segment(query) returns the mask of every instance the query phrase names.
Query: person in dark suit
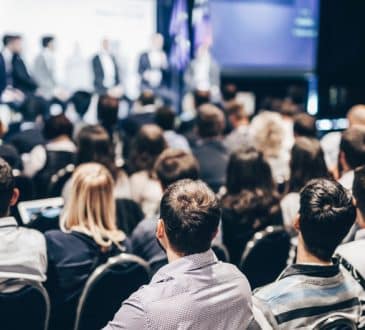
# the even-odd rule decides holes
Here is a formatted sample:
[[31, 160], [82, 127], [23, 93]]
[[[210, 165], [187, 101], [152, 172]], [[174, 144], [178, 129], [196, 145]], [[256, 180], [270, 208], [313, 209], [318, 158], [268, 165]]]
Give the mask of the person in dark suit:
[[120, 84], [119, 68], [115, 57], [111, 53], [109, 47], [109, 39], [102, 39], [102, 45], [101, 50], [98, 54], [93, 57], [92, 61], [92, 65], [94, 77], [94, 85], [95, 91], [99, 94], [106, 94], [112, 89]]
[[213, 191], [218, 192], [219, 188], [224, 184], [226, 176], [226, 169], [229, 158], [229, 153], [223, 143], [221, 136], [223, 132], [225, 124], [224, 113], [215, 106], [211, 104], [205, 104], [200, 107], [198, 112], [197, 123], [199, 138], [193, 149], [193, 153], [198, 160], [200, 165], [201, 175], [201, 179], [207, 183], [211, 187]]
[[161, 34], [156, 34], [152, 37], [150, 50], [146, 52], [142, 53], [139, 60], [138, 71], [141, 77], [141, 89], [151, 89], [155, 90], [159, 88], [163, 85], [164, 76], [166, 72], [168, 65], [167, 57], [163, 49], [164, 40]]
[[37, 121], [38, 117], [46, 112], [48, 108], [46, 101], [42, 98], [34, 95], [30, 95], [24, 102], [21, 106], [19, 110], [23, 115], [23, 121], [19, 123], [10, 124], [8, 132], [4, 138], [4, 141], [9, 143], [13, 145], [17, 150], [19, 154], [28, 153], [36, 146], [45, 144], [45, 140], [43, 136], [42, 131], [41, 125]]
[[5, 61], [2, 53], [0, 53], [0, 98], [1, 100], [1, 96], [6, 87], [7, 83], [7, 76], [5, 64]]
[[22, 40], [20, 36], [14, 36], [9, 40], [7, 45], [11, 50], [13, 54], [11, 61], [12, 71], [11, 70], [12, 78], [12, 83], [14, 88], [19, 90], [26, 94], [35, 92], [38, 86], [34, 79], [30, 75], [22, 58], [21, 59], [22, 45]]

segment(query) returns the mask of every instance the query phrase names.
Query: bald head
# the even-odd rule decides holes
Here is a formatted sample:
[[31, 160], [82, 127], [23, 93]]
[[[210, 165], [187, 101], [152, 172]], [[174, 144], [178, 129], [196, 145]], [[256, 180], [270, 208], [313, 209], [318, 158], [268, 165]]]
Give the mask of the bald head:
[[365, 105], [360, 104], [352, 107], [349, 111], [347, 115], [347, 117], [349, 121], [349, 126], [365, 126]]

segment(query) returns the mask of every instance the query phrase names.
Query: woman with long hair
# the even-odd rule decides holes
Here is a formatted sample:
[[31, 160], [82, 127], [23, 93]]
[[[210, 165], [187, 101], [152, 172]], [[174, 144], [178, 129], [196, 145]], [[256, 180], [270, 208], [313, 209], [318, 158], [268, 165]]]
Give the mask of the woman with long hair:
[[262, 153], [253, 148], [249, 148], [246, 150], [240, 150], [235, 152], [231, 155], [227, 170], [226, 191], [221, 200], [223, 210], [222, 217], [223, 241], [229, 251], [232, 263], [238, 264], [242, 253], [247, 243], [256, 231], [262, 230], [269, 225], [280, 224], [282, 220], [279, 201], [279, 194], [277, 193], [276, 186], [272, 177], [270, 166], [264, 158]]
[[330, 176], [324, 158], [324, 154], [319, 141], [313, 138], [299, 137], [295, 139], [295, 143], [291, 151], [290, 170], [290, 178], [287, 187], [287, 193], [284, 197], [281, 202], [284, 224], [289, 227], [291, 227], [294, 219], [299, 210], [299, 193], [306, 183], [312, 179], [319, 178], [329, 178]]
[[[64, 329], [68, 328], [65, 323], [71, 322], [74, 316], [77, 301], [88, 277], [97, 266], [105, 262], [109, 257], [123, 252], [129, 249], [129, 242], [123, 232], [117, 229], [114, 193], [114, 181], [108, 169], [101, 164], [93, 163], [89, 163], [78, 166], [72, 177], [70, 195], [60, 220], [61, 230], [54, 230], [46, 232], [46, 236], [48, 260], [48, 269], [46, 286], [49, 292], [54, 313], [52, 320], [56, 323], [62, 325]], [[58, 314], [62, 311], [62, 315]]]

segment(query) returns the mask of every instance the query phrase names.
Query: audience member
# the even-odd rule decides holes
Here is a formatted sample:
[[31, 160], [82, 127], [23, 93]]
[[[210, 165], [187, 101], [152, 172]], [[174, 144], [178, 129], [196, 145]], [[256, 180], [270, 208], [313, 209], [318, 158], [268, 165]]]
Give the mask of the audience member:
[[[199, 167], [196, 159], [192, 154], [182, 150], [172, 149], [166, 149], [161, 154], [156, 161], [155, 168], [156, 175], [164, 192], [170, 184], [182, 179], [186, 179], [197, 180], [199, 176]], [[157, 214], [156, 216], [147, 218], [140, 222], [132, 233], [131, 240], [133, 252], [144, 259], [149, 262], [153, 271], [156, 271], [158, 267], [167, 262], [165, 253], [158, 244], [155, 237], [156, 227], [158, 219]]]
[[[77, 144], [76, 165], [79, 165], [91, 162], [98, 163], [105, 166], [109, 171], [112, 176], [115, 183], [114, 190], [114, 194], [115, 198], [131, 198], [131, 191], [128, 177], [124, 171], [116, 166], [114, 148], [113, 150], [113, 145], [107, 132], [101, 125], [89, 125], [83, 127], [80, 132], [77, 139]], [[61, 195], [65, 200], [69, 199], [72, 181], [71, 179], [66, 183]]]
[[364, 288], [365, 290], [365, 266], [363, 252], [365, 248], [365, 165], [355, 170], [354, 180], [353, 185], [353, 193], [357, 210], [357, 214], [356, 221], [359, 228], [355, 235], [355, 240], [346, 244], [342, 245], [337, 249], [337, 253], [342, 259], [342, 263], [353, 268], [352, 271], [353, 275], [357, 273], [357, 278]]
[[42, 122], [41, 117], [46, 114], [48, 108], [46, 102], [43, 98], [36, 96], [28, 96], [19, 109], [23, 116], [23, 122], [11, 124], [7, 133], [3, 140], [13, 145], [21, 155], [29, 152], [36, 146], [45, 144], [46, 142], [42, 132]]
[[312, 179], [319, 178], [328, 178], [329, 174], [326, 165], [322, 149], [318, 140], [312, 138], [298, 137], [296, 140], [291, 152], [290, 169], [290, 178], [288, 184], [287, 193], [281, 201], [281, 206], [284, 224], [289, 227], [293, 227], [293, 221], [299, 210], [299, 198], [300, 200], [299, 192], [305, 185], [308, 182]]
[[106, 261], [108, 257], [126, 251], [129, 247], [129, 242], [124, 233], [117, 229], [115, 204], [113, 191], [114, 187], [114, 181], [108, 169], [98, 163], [88, 163], [79, 166], [73, 174], [71, 191], [60, 222], [61, 230], [53, 230], [46, 232], [47, 250], [49, 260], [46, 286], [50, 296], [53, 313], [53, 321], [55, 326], [60, 329], [68, 329], [72, 327], [71, 323], [75, 315], [77, 302], [86, 281], [91, 273], [97, 266]]
[[226, 114], [229, 123], [233, 129], [224, 139], [224, 143], [227, 149], [233, 152], [241, 148], [249, 146], [249, 117], [245, 110], [243, 105], [235, 103], [226, 109]]
[[111, 137], [116, 126], [118, 118], [119, 103], [119, 99], [106, 95], [101, 95], [98, 100], [97, 107], [97, 117], [100, 124], [106, 129], [108, 133], [109, 133]]
[[48, 181], [52, 175], [62, 168], [69, 164], [74, 162], [74, 158], [76, 150], [76, 146], [72, 140], [73, 126], [64, 114], [58, 114], [60, 115], [52, 116], [46, 120], [43, 129], [43, 133], [46, 143], [45, 145], [39, 145], [34, 147], [28, 154], [24, 154], [22, 157], [24, 165], [24, 174], [32, 178], [37, 173], [44, 177], [44, 181]]
[[217, 232], [221, 213], [217, 199], [213, 192], [204, 183], [188, 180], [182, 180], [171, 185], [165, 192], [161, 201], [160, 212], [161, 217], [158, 221], [156, 233], [156, 237], [168, 256], [169, 264], [160, 269], [154, 276], [150, 284], [141, 288], [122, 304], [121, 308], [105, 329], [115, 329], [120, 328], [140, 330], [146, 328], [146, 318], [148, 318], [148, 327], [155, 329], [175, 330], [180, 328], [203, 329], [248, 329], [254, 323], [251, 308], [251, 294], [247, 280], [239, 270], [230, 264], [219, 262], [211, 249], [211, 241]]
[[201, 179], [209, 185], [213, 191], [218, 192], [219, 188], [225, 183], [226, 169], [228, 161], [229, 155], [228, 151], [224, 145], [222, 139], [222, 135], [224, 128], [224, 116], [221, 110], [210, 104], [206, 104], [199, 108], [197, 120], [197, 125], [199, 138], [193, 149], [193, 153], [199, 162], [200, 168]]
[[33, 280], [38, 282], [42, 282], [46, 280], [47, 261], [46, 243], [42, 234], [34, 230], [18, 226], [17, 221], [10, 214], [10, 207], [15, 205], [18, 199], [20, 192], [15, 185], [15, 180], [13, 176], [11, 167], [2, 159], [0, 159], [0, 246], [0, 283], [2, 284], [9, 279], [20, 278]]
[[132, 172], [134, 172], [130, 178], [132, 198], [135, 202], [139, 203], [146, 217], [153, 217], [158, 211], [158, 207], [162, 194], [162, 190], [158, 181], [155, 177], [154, 169], [154, 165], [157, 158], [166, 147], [166, 142], [163, 136], [163, 132], [157, 125], [145, 125], [140, 130], [133, 142], [129, 162], [129, 166]]
[[158, 108], [155, 115], [155, 122], [164, 132], [164, 137], [168, 146], [168, 147], [176, 149], [182, 149], [180, 150], [190, 151], [190, 147], [188, 141], [183, 135], [176, 133], [174, 129], [175, 125], [176, 114], [170, 107], [166, 106], [161, 106], [163, 107]]
[[293, 129], [295, 138], [296, 137], [300, 137], [317, 138], [317, 134], [316, 121], [315, 117], [312, 116], [306, 113], [300, 113], [294, 116], [294, 124]]
[[228, 165], [227, 172], [226, 192], [223, 196], [221, 202], [223, 208], [222, 219], [223, 241], [229, 251], [231, 262], [235, 264], [239, 263], [243, 251], [247, 243], [254, 234], [269, 225], [282, 224], [282, 218], [279, 201], [279, 196], [276, 190], [276, 186], [271, 175], [271, 170], [269, 165], [261, 153], [252, 148], [245, 150], [237, 151], [231, 155]]
[[343, 132], [341, 137], [339, 159], [338, 163], [340, 176], [339, 182], [346, 188], [350, 190], [352, 189], [353, 182], [354, 178], [354, 169], [359, 166], [365, 165], [365, 127], [360, 127], [356, 126], [350, 128]]
[[294, 131], [293, 129], [295, 117], [300, 111], [300, 107], [291, 100], [290, 99], [286, 99], [281, 102], [280, 109], [280, 114], [282, 119], [282, 123], [284, 130], [283, 146], [289, 153], [294, 143]]
[[[327, 166], [331, 172], [335, 174], [335, 178], [339, 177], [338, 171], [337, 169], [340, 150], [340, 145], [342, 133], [338, 131], [327, 133], [321, 140], [321, 145], [324, 152]], [[365, 105], [355, 105], [348, 111], [347, 116], [348, 124], [349, 128], [356, 126], [365, 126]]]
[[264, 156], [270, 165], [275, 182], [279, 184], [284, 184], [289, 178], [289, 152], [284, 145], [285, 133], [285, 129], [280, 115], [269, 111], [265, 111], [258, 114], [252, 121], [250, 127], [250, 138], [255, 148], [262, 152]]
[[359, 301], [364, 298], [364, 291], [361, 287], [346, 271], [342, 271], [338, 264], [333, 264], [331, 260], [333, 253], [348, 232], [355, 220], [356, 212], [351, 195], [338, 183], [324, 179], [315, 179], [306, 184], [300, 195], [300, 210], [294, 225], [299, 233], [296, 264], [287, 267], [275, 282], [260, 289], [255, 293], [254, 304], [260, 309], [274, 329], [312, 328], [320, 322], [339, 314], [357, 323], [364, 324], [364, 312]]

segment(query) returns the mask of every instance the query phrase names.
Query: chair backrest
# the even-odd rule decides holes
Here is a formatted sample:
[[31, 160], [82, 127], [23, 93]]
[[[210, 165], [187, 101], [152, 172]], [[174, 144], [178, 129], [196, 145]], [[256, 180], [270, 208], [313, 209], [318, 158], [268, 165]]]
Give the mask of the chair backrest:
[[[27, 280], [16, 279], [12, 279], [1, 284], [0, 299], [0, 328], [3, 330], [21, 330], [25, 329], [40, 330], [47, 330], [50, 313], [50, 304], [48, 295], [44, 287], [40, 283]], [[11, 290], [13, 287], [15, 291]]]
[[229, 262], [230, 260], [229, 254], [227, 249], [225, 245], [217, 243], [215, 243], [212, 245], [212, 249], [215, 253], [218, 259], [219, 260], [223, 262]]
[[61, 196], [63, 188], [67, 181], [70, 179], [75, 168], [74, 164], [71, 163], [59, 170], [53, 175], [51, 177], [48, 189], [49, 195], [49, 197], [57, 197]]
[[76, 320], [74, 330], [87, 330], [100, 329], [108, 323], [113, 317], [120, 307], [122, 302], [126, 299], [142, 285], [148, 283], [150, 279], [150, 272], [148, 264], [143, 260], [136, 256], [128, 254], [122, 254], [118, 256], [109, 258], [107, 262], [96, 269], [86, 283], [78, 304]]
[[245, 274], [249, 281], [252, 289], [259, 287], [272, 282], [276, 279], [287, 265], [289, 254], [291, 247], [291, 239], [290, 235], [284, 227], [278, 226], [269, 226], [264, 230], [256, 233], [252, 239], [247, 244], [241, 258], [240, 267], [241, 271]]
[[351, 320], [341, 315], [335, 315], [330, 317], [316, 326], [315, 326], [313, 330], [356, 330], [357, 328], [356, 324]]

